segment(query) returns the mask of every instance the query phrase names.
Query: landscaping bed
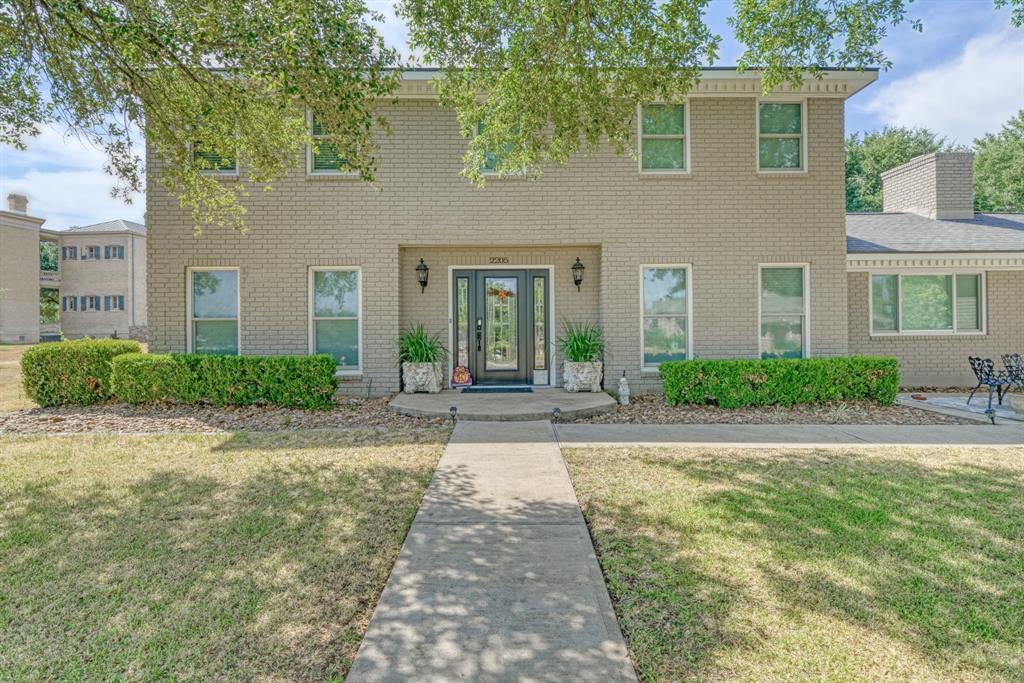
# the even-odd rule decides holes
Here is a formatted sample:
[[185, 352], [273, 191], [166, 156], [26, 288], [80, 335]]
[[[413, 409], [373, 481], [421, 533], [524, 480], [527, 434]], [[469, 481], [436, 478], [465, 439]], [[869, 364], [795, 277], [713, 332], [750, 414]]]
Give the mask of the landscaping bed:
[[0, 413], [0, 433], [20, 433], [121, 432], [125, 433], [270, 431], [279, 430], [354, 428], [360, 427], [382, 429], [429, 427], [446, 427], [451, 420], [439, 418], [416, 418], [402, 416], [388, 409], [389, 398], [342, 398], [336, 398], [333, 409], [312, 411], [271, 406], [230, 406], [220, 407], [198, 404], [185, 405], [168, 403], [135, 406], [111, 403], [84, 407], [75, 406], [23, 409]]
[[663, 396], [656, 394], [645, 394], [632, 397], [629, 406], [619, 406], [612, 412], [575, 421], [581, 423], [627, 424], [866, 424], [905, 425], [956, 424], [979, 424], [974, 420], [960, 418], [926, 410], [899, 405], [882, 405], [869, 401], [850, 401], [795, 405], [791, 407], [765, 406], [725, 409], [707, 405], [693, 405], [673, 406], [667, 405]]
[[446, 440], [446, 430], [357, 430], [245, 434], [134, 436], [0, 436], [0, 680], [156, 680], [343, 681]]
[[1024, 586], [1019, 577], [1024, 548], [1024, 448], [888, 448], [793, 451], [782, 449], [567, 449], [563, 451], [622, 628], [642, 680], [816, 680], [1019, 681], [1024, 653]]

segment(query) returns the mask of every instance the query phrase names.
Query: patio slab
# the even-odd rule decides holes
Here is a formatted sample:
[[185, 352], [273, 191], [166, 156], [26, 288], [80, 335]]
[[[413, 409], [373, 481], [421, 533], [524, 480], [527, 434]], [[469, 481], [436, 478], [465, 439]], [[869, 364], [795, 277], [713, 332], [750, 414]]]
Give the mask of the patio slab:
[[462, 421], [526, 421], [551, 420], [553, 410], [557, 407], [561, 412], [560, 419], [565, 420], [584, 418], [613, 411], [616, 405], [615, 400], [606, 393], [570, 393], [560, 388], [535, 388], [531, 393], [477, 393], [465, 394], [458, 390], [445, 390], [437, 394], [399, 394], [389, 404], [390, 409], [404, 415], [418, 417], [448, 417], [452, 406], [457, 407], [457, 420]]
[[[970, 404], [966, 403], [970, 394], [927, 392], [902, 393], [898, 397], [896, 401], [902, 405], [967, 419], [988, 423], [990, 419], [985, 414], [988, 404], [987, 389], [983, 388], [976, 393]], [[1019, 422], [1024, 422], [1024, 417], [1018, 414], [1010, 407], [1008, 396], [1004, 396], [1003, 404], [999, 405], [995, 396], [992, 403], [997, 420], [1009, 420]], [[924, 396], [925, 400], [915, 399], [911, 396]]]

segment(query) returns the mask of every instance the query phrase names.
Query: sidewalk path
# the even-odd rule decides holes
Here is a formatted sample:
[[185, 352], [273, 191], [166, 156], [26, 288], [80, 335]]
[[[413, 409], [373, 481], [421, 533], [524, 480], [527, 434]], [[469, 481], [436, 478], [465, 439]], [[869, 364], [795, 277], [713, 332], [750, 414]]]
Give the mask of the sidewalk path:
[[636, 681], [594, 551], [551, 426], [549, 422], [460, 422], [454, 431], [379, 602], [347, 681]]
[[732, 425], [728, 424], [662, 425], [626, 424], [558, 424], [555, 428], [561, 447], [693, 446], [724, 447], [776, 447], [807, 448], [845, 446], [899, 445], [944, 446], [1024, 446], [1024, 425], [1017, 423], [1002, 423], [995, 425]]

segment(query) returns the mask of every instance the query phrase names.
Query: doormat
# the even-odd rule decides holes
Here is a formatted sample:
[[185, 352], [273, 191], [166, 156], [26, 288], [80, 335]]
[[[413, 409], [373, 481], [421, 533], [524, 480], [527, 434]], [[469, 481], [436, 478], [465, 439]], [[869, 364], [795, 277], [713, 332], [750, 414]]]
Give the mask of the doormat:
[[532, 393], [532, 387], [514, 387], [492, 386], [471, 386], [469, 387], [463, 388], [461, 393]]

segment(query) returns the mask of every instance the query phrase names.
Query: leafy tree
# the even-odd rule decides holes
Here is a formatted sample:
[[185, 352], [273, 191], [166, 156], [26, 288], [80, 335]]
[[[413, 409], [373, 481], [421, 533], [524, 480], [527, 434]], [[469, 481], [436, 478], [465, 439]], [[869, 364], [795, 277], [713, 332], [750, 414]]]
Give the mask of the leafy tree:
[[58, 248], [56, 243], [46, 240], [40, 240], [40, 269], [44, 271], [58, 271]]
[[[0, 0], [0, 142], [20, 146], [44, 124], [56, 124], [104, 148], [109, 172], [117, 178], [115, 194], [126, 198], [143, 186], [137, 129], [160, 168], [159, 179], [193, 214], [196, 224], [244, 228], [243, 199], [251, 183], [264, 187], [300, 165], [299, 146], [311, 143], [304, 112], [315, 110], [342, 167], [373, 180], [376, 130], [387, 130], [376, 104], [396, 91], [400, 56], [385, 46], [374, 24], [384, 18], [368, 10], [364, 0], [50, 0]], [[677, 102], [694, 84], [700, 65], [716, 61], [720, 39], [704, 23], [705, 0], [399, 0], [399, 12], [408, 22], [411, 47], [446, 75], [438, 86], [442, 101], [456, 110], [462, 133], [470, 140], [464, 174], [480, 183], [483, 162], [496, 157], [498, 172], [537, 175], [545, 164], [565, 162], [575, 152], [593, 150], [606, 138], [619, 153], [627, 149], [635, 103], [660, 99]], [[733, 32], [745, 47], [739, 66], [762, 68], [762, 88], [797, 82], [823, 65], [851, 67], [889, 64], [879, 44], [889, 27], [904, 22], [908, 0], [734, 0]], [[202, 174], [220, 159], [238, 159], [247, 179], [227, 182]], [[1024, 19], [1024, 0], [992, 0], [1012, 10], [1011, 19], [1019, 27]]]
[[845, 142], [846, 158], [846, 197], [847, 211], [881, 211], [883, 206], [881, 174], [918, 156], [932, 152], [965, 149], [957, 146], [926, 128], [912, 128], [887, 126], [881, 131], [850, 135]]
[[975, 205], [977, 211], [1014, 212], [1024, 212], [1024, 108], [1006, 123], [998, 134], [987, 134], [975, 141], [976, 154], [974, 172]]
[[40, 324], [49, 324], [58, 322], [60, 317], [59, 290], [51, 288], [40, 288]]

